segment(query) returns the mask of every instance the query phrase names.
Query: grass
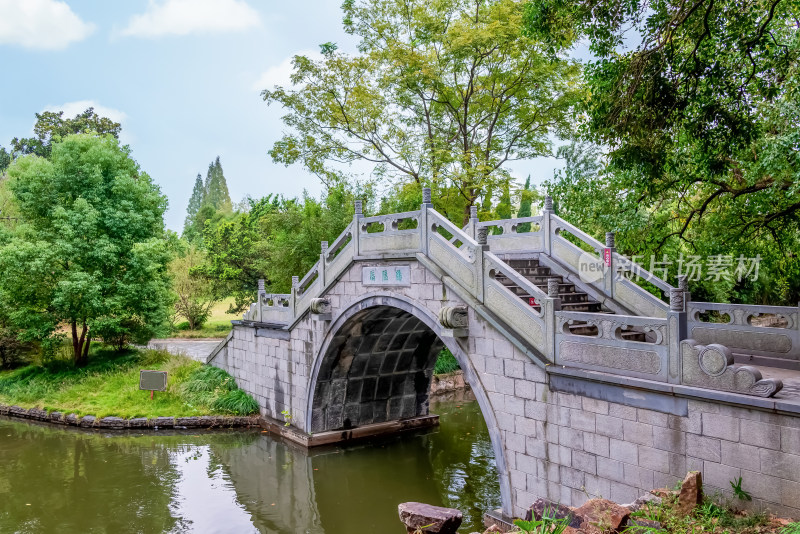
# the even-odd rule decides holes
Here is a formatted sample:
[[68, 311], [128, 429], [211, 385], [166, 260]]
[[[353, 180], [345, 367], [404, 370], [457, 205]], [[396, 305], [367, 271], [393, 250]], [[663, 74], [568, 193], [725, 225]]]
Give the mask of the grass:
[[[255, 413], [259, 407], [252, 398], [237, 387], [232, 377], [223, 371], [203, 365], [186, 357], [173, 355], [163, 351], [133, 349], [116, 352], [101, 346], [93, 347], [87, 367], [75, 368], [63, 355], [45, 363], [32, 364], [13, 370], [0, 372], [0, 403], [28, 408], [37, 407], [47, 410], [81, 415], [134, 417], [218, 415]], [[137, 389], [140, 369], [162, 370], [168, 373], [167, 392], [155, 392], [154, 399], [150, 400], [150, 392]]]
[[170, 337], [181, 338], [223, 338], [229, 333], [232, 327], [230, 320], [241, 319], [241, 314], [230, 314], [226, 313], [230, 305], [234, 302], [234, 298], [228, 298], [216, 303], [212, 308], [210, 317], [201, 328], [194, 330], [188, 330], [188, 322], [185, 321], [177, 323], [176, 328], [170, 335]]
[[[647, 504], [640, 510], [631, 514], [632, 518], [660, 522], [664, 529], [658, 532], [666, 532], [670, 534], [682, 534], [690, 532], [694, 534], [800, 534], [800, 528], [796, 531], [791, 530], [797, 523], [786, 526], [770, 520], [764, 512], [751, 512], [747, 513], [735, 511], [729, 504], [721, 505], [707, 497], [695, 508], [694, 513], [688, 516], [682, 516], [675, 511], [675, 497], [664, 499], [660, 505]], [[636, 533], [653, 532], [649, 529], [640, 527], [629, 527], [624, 531], [631, 534]]]
[[460, 369], [458, 362], [449, 350], [445, 348], [440, 353], [437, 359], [434, 370], [434, 374], [444, 374], [456, 371]]

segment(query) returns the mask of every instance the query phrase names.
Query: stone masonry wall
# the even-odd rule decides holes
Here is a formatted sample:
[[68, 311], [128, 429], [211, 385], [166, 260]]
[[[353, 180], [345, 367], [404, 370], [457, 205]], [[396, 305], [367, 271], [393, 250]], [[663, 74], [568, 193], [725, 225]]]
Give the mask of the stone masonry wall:
[[[673, 486], [689, 470], [702, 470], [707, 489], [730, 495], [730, 481], [742, 476], [743, 488], [753, 495], [752, 507], [765, 507], [777, 513], [800, 518], [800, 419], [727, 405], [688, 400], [688, 417], [551, 390], [546, 372], [503, 335], [497, 326], [469, 309], [469, 338], [443, 340], [458, 358], [482, 408], [498, 457], [498, 468], [505, 511], [520, 515], [538, 496], [574, 506], [599, 495], [621, 503], [629, 502], [653, 488]], [[322, 347], [328, 324], [308, 315], [292, 330], [290, 340], [256, 336], [253, 328], [236, 326], [226, 354], [212, 363], [229, 371], [242, 388], [254, 395], [262, 407], [262, 414], [278, 419], [288, 409], [297, 428], [306, 430], [305, 415], [314, 361]], [[410, 264], [413, 285], [403, 288], [387, 288], [382, 291], [411, 301], [435, 315], [442, 305], [462, 303], [435, 275], [416, 262], [395, 261], [391, 265]], [[369, 263], [356, 263], [327, 294], [335, 315], [368, 296], [373, 289], [361, 286], [361, 267]]]

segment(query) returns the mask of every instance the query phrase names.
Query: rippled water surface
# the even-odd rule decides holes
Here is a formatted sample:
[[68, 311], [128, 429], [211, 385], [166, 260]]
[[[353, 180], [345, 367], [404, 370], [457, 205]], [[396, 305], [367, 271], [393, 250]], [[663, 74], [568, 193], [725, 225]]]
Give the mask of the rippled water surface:
[[407, 435], [353, 446], [306, 452], [254, 430], [194, 433], [109, 433], [80, 431], [0, 418], [0, 532], [88, 533], [227, 532], [359, 534], [405, 532], [397, 516], [397, 504], [409, 500], [458, 508], [466, 515], [462, 532], [480, 530], [482, 512], [500, 506], [495, 464], [486, 426], [476, 401], [433, 403], [432, 412], [440, 414], [440, 428], [423, 434]]

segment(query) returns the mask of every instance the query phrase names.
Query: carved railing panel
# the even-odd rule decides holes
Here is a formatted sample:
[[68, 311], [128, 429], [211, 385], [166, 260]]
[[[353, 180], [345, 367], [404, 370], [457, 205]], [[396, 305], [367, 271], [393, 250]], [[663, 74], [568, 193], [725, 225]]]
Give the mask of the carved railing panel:
[[[667, 381], [669, 353], [667, 320], [658, 318], [577, 312], [555, 312], [556, 322], [555, 364], [633, 376], [652, 380]], [[644, 339], [640, 341], [625, 338], [625, 332], [637, 333]], [[582, 335], [575, 332], [594, 332], [596, 335]]]
[[[402, 213], [361, 218], [359, 220], [359, 227], [357, 232], [359, 241], [359, 253], [363, 256], [388, 253], [395, 254], [409, 253], [414, 254], [420, 250], [419, 226], [420, 218], [420, 211]], [[383, 226], [383, 230], [378, 232], [368, 232], [369, 226], [377, 223]], [[416, 223], [416, 227], [411, 229], [399, 229], [405, 222]]]
[[[544, 250], [544, 232], [542, 226], [542, 216], [480, 222], [476, 226], [489, 229], [488, 238], [491, 250], [496, 253], [519, 252], [540, 252]], [[496, 228], [502, 229], [502, 233], [496, 234], [492, 231]]]
[[[480, 257], [477, 243], [451, 222], [433, 210], [429, 210], [427, 216], [428, 223], [427, 234], [427, 240], [428, 256], [437, 263], [439, 267], [474, 295], [478, 296], [481, 287], [480, 278], [481, 274], [480, 263]], [[456, 239], [453, 243], [438, 231], [439, 226]], [[455, 246], [460, 242], [460, 247]]]
[[[703, 344], [721, 343], [730, 348], [734, 353], [776, 359], [778, 364], [781, 360], [800, 362], [800, 310], [795, 307], [789, 307], [711, 303], [689, 301], [686, 305], [687, 309], [689, 337]], [[766, 317], [775, 319], [770, 321], [758, 320]], [[728, 322], [714, 322], [714, 318]]]

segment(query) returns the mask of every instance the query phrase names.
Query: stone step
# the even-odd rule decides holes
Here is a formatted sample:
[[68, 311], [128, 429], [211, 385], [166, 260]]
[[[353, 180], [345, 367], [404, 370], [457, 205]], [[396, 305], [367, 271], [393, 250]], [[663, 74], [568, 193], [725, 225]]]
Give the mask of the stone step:
[[512, 259], [506, 261], [507, 264], [516, 270], [520, 268], [530, 268], [539, 266], [539, 259]]

